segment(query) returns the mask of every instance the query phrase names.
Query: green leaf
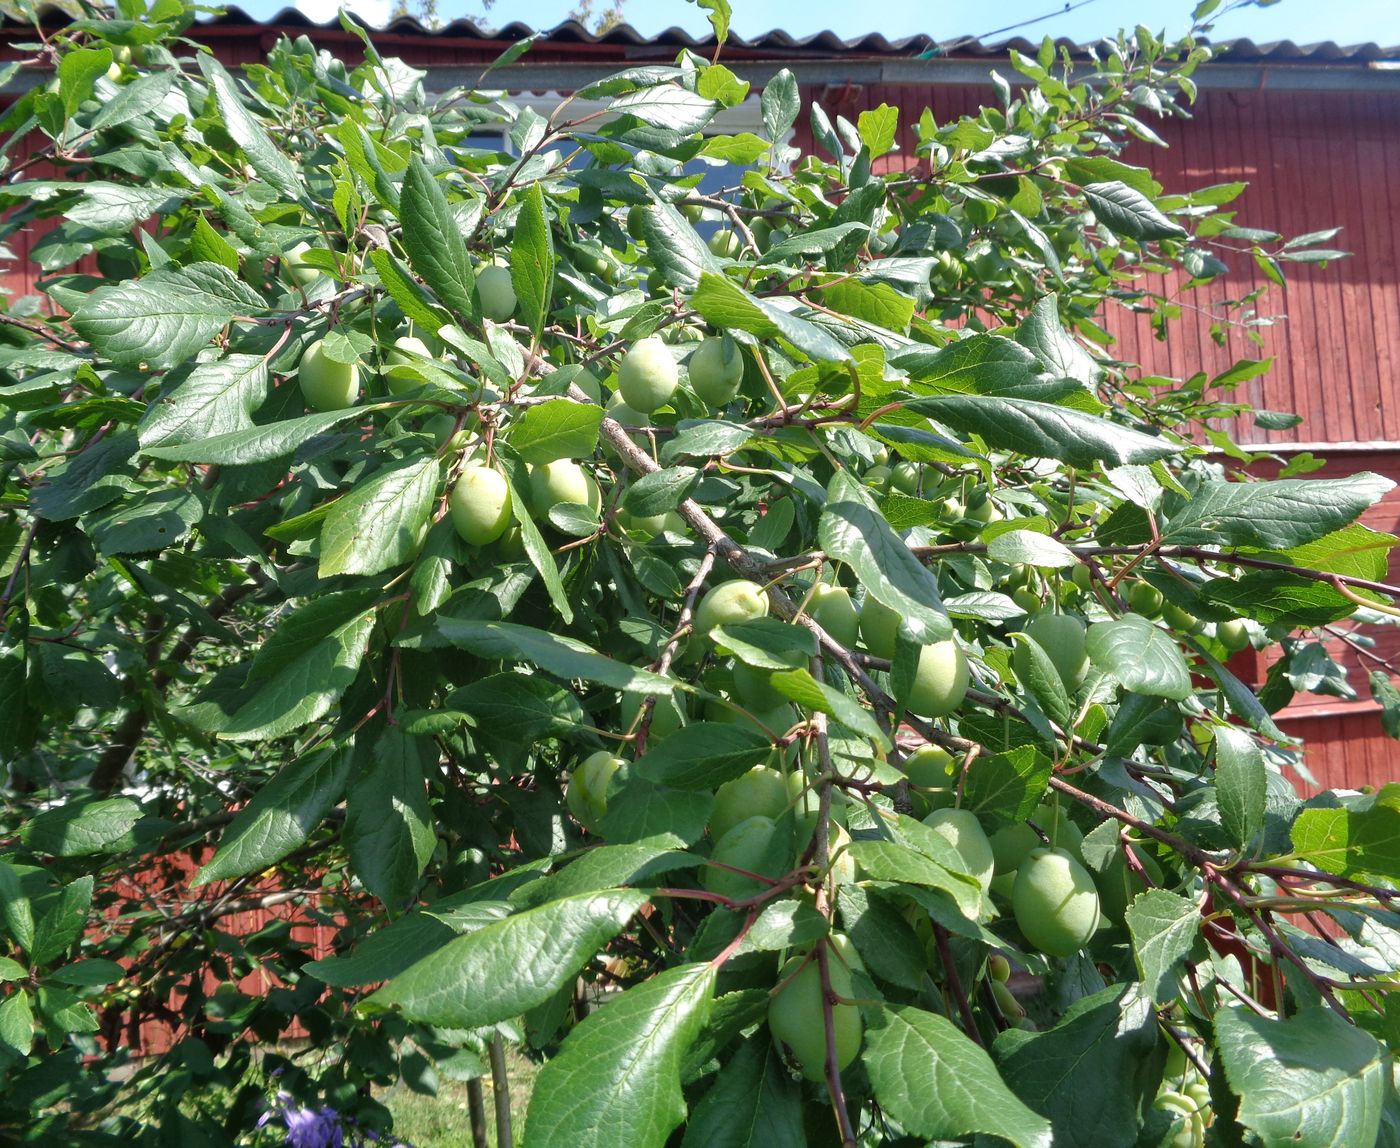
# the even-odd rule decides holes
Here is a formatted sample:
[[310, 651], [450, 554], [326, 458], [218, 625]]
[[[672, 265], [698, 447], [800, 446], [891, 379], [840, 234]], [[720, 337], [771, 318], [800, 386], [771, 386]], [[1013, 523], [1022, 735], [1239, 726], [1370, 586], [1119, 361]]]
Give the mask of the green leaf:
[[714, 794], [704, 790], [689, 791], [656, 785], [630, 772], [622, 781], [614, 780], [609, 791], [606, 813], [600, 825], [600, 834], [610, 842], [632, 842], [664, 834], [683, 844], [692, 844], [703, 838], [714, 804]]
[[774, 672], [769, 679], [773, 688], [806, 709], [826, 713], [854, 732], [873, 742], [883, 750], [890, 749], [890, 741], [869, 710], [851, 697], [816, 679], [804, 668]]
[[303, 198], [304, 191], [295, 166], [277, 147], [261, 123], [247, 110], [232, 78], [212, 54], [202, 51], [198, 56], [198, 65], [213, 90], [220, 113], [230, 136], [242, 149], [254, 171], [288, 200], [296, 202]]
[[1183, 723], [1180, 710], [1176, 707], [1146, 695], [1129, 693], [1121, 702], [1105, 734], [1105, 754], [1110, 757], [1128, 756], [1139, 746], [1169, 744], [1181, 735]]
[[722, 45], [728, 40], [732, 10], [728, 0], [694, 0], [697, 6], [709, 13], [707, 17], [714, 32], [717, 44]]
[[1015, 1028], [998, 1035], [992, 1051], [1001, 1075], [1023, 1102], [1052, 1122], [1055, 1148], [1131, 1148], [1138, 1143], [1139, 1113], [1158, 1086], [1162, 1072], [1152, 1059], [1159, 1040], [1156, 1016], [1150, 1002], [1135, 986], [1113, 985], [1073, 1003], [1052, 1030], [1033, 1034]]
[[455, 940], [414, 964], [365, 1000], [360, 1007], [367, 1012], [397, 1008], [406, 1018], [444, 1027], [475, 1028], [508, 1020], [544, 1003], [610, 940], [616, 936], [647, 899], [646, 893], [630, 890], [614, 890], [605, 894], [593, 892], [560, 900], [502, 919]]
[[968, 771], [961, 806], [975, 813], [985, 826], [995, 826], [999, 823], [1022, 821], [1031, 816], [1047, 789], [1054, 764], [1033, 746], [1023, 745], [996, 754], [979, 757]]
[[86, 48], [78, 47], [65, 52], [59, 60], [58, 69], [59, 93], [62, 100], [65, 119], [71, 121], [81, 105], [93, 97], [95, 80], [106, 73], [113, 60], [112, 52], [106, 48]]
[[271, 866], [304, 843], [334, 805], [341, 799], [350, 770], [352, 755], [350, 746], [330, 748], [289, 761], [272, 780], [263, 785], [244, 808], [238, 811], [226, 829], [215, 856], [201, 868], [191, 884], [195, 889], [214, 881], [242, 876]]
[[377, 248], [370, 252], [370, 257], [384, 287], [395, 302], [411, 322], [429, 331], [437, 331], [447, 320], [447, 314], [439, 308], [431, 295], [420, 286], [403, 265], [391, 252], [381, 248]]
[[1060, 320], [1058, 295], [1052, 293], [1041, 298], [1031, 309], [1017, 329], [1015, 337], [1017, 342], [1029, 350], [1056, 376], [1074, 379], [1088, 387], [1094, 386], [1102, 371], [1093, 357], [1074, 339], [1066, 332]]
[[437, 841], [426, 789], [426, 779], [438, 764], [438, 750], [432, 742], [408, 735], [399, 726], [387, 726], [376, 742], [369, 767], [348, 787], [344, 836], [353, 870], [365, 887], [394, 913], [403, 908], [410, 900]]
[[512, 507], [524, 550], [531, 563], [539, 573], [554, 608], [566, 624], [573, 621], [573, 611], [553, 554], [530, 515], [528, 508], [529, 481], [525, 463], [508, 443], [500, 442], [496, 455], [504, 471], [510, 488]]
[[946, 395], [907, 401], [904, 409], [924, 414], [959, 431], [978, 435], [992, 446], [1036, 457], [1057, 459], [1075, 466], [1088, 466], [1100, 461], [1112, 465], [1148, 462], [1177, 453], [1179, 447], [1172, 442], [1075, 409], [1030, 399], [979, 395]]
[[653, 882], [657, 875], [679, 869], [695, 868], [698, 858], [675, 847], [681, 842], [674, 834], [664, 833], [650, 838], [622, 844], [612, 844], [588, 850], [557, 873], [527, 885], [512, 896], [513, 902], [532, 905], [624, 886]]
[[817, 638], [807, 628], [768, 617], [716, 627], [711, 636], [716, 644], [750, 666], [767, 670], [786, 670], [806, 667], [817, 653]]
[[1018, 632], [1012, 635], [1019, 656], [1016, 666], [1018, 682], [1034, 700], [1044, 714], [1062, 730], [1068, 731], [1073, 722], [1074, 704], [1063, 679], [1048, 651], [1027, 634]]
[[1256, 1016], [1240, 1008], [1221, 1008], [1215, 1015], [1216, 1042], [1231, 1089], [1240, 1099], [1237, 1121], [1258, 1135], [1262, 1143], [1311, 1148], [1378, 1143], [1382, 1107], [1388, 1095], [1391, 1057], [1367, 1031], [1349, 1024], [1323, 1006], [1312, 1006], [1283, 1021]]
[[404, 177], [399, 212], [403, 227], [402, 240], [411, 266], [448, 308], [461, 318], [473, 323], [480, 317], [475, 298], [475, 281], [463, 236], [444, 192], [422, 160], [415, 155], [411, 159]]
[[786, 1067], [776, 1046], [762, 1032], [744, 1041], [721, 1070], [689, 1116], [681, 1148], [807, 1148], [808, 1141], [804, 1129], [801, 1090]]
[[1178, 992], [1178, 975], [1197, 940], [1201, 926], [1201, 915], [1195, 901], [1161, 889], [1149, 889], [1136, 897], [1126, 911], [1125, 918], [1133, 940], [1134, 955], [1143, 984], [1155, 1002], [1168, 1003], [1176, 999]]
[[1255, 730], [1279, 741], [1288, 741], [1288, 737], [1274, 722], [1253, 691], [1206, 651], [1193, 639], [1188, 638], [1206, 674], [1216, 681], [1226, 699], [1231, 712], [1241, 717]]
[[88, 130], [95, 133], [130, 121], [155, 110], [165, 99], [173, 86], [178, 73], [174, 70], [160, 70], [141, 76], [123, 85], [116, 97], [105, 103], [91, 121]]
[[1192, 692], [1190, 674], [1180, 647], [1168, 632], [1139, 615], [1129, 614], [1115, 620], [1090, 625], [1086, 638], [1086, 649], [1095, 665], [1118, 680], [1123, 687], [1131, 692], [1163, 697], [1179, 701], [1186, 699]]
[[[924, 942], [914, 931], [899, 908], [878, 896], [870, 896], [867, 888], [859, 884], [843, 883], [837, 889], [837, 900], [843, 928], [871, 972], [878, 978], [913, 992], [921, 992], [929, 984], [927, 954]], [[809, 944], [830, 931], [824, 918], [809, 907], [808, 911], [816, 918], [811, 927], [821, 924], [821, 931], [804, 941]], [[803, 939], [795, 939], [789, 945], [775, 943], [768, 948], [792, 947], [804, 943]]]
[[528, 408], [517, 422], [510, 427], [507, 439], [527, 464], [538, 465], [562, 459], [590, 458], [597, 446], [599, 428], [604, 415], [603, 408], [594, 404], [582, 404], [561, 397]]
[[1325, 871], [1339, 874], [1370, 873], [1400, 881], [1400, 784], [1387, 784], [1377, 793], [1352, 808], [1310, 808], [1300, 813], [1292, 825], [1292, 845], [1296, 853]]
[[975, 879], [966, 874], [964, 867], [951, 857], [949, 866], [940, 864], [921, 850], [892, 842], [875, 840], [855, 840], [848, 849], [863, 877], [876, 881], [886, 881], [923, 886], [951, 894], [964, 916], [975, 921], [981, 912], [981, 895]]
[[1245, 483], [1214, 481], [1203, 483], [1185, 504], [1171, 511], [1162, 530], [1165, 544], [1224, 544], [1284, 551], [1318, 540], [1350, 524], [1394, 487], [1393, 481], [1368, 471], [1336, 479], [1285, 479]]
[[782, 68], [763, 87], [761, 99], [761, 111], [767, 138], [775, 144], [783, 142], [795, 123], [801, 109], [801, 99], [797, 81], [790, 69]]
[[873, 1027], [863, 1057], [878, 1103], [910, 1132], [924, 1139], [946, 1140], [963, 1139], [974, 1133], [996, 1136], [1022, 1148], [1051, 1148], [1051, 1124], [1026, 1106], [1007, 1087], [987, 1053], [942, 1016], [909, 1006], [884, 1006]]
[[188, 490], [166, 489], [156, 491], [139, 500], [126, 499], [95, 512], [84, 522], [84, 528], [99, 551], [105, 555], [142, 554], [162, 550], [182, 541], [204, 514], [204, 506], [198, 495]]
[[[105, 235], [119, 235], [158, 212], [171, 212], [185, 196], [171, 188], [143, 187], [94, 181], [84, 185], [81, 199], [63, 211], [64, 216], [79, 225]], [[236, 260], [231, 270], [237, 272]], [[214, 262], [226, 263], [221, 259]]]
[[90, 874], [64, 884], [57, 902], [37, 921], [31, 955], [34, 964], [47, 964], [62, 956], [87, 928], [95, 880]]
[[27, 991], [18, 990], [0, 1002], [0, 1046], [20, 1057], [26, 1057], [32, 1045], [33, 1035], [33, 1015]]
[[214, 732], [227, 740], [250, 741], [280, 737], [324, 716], [356, 678], [375, 624], [375, 613], [370, 609], [352, 618], [287, 663], [273, 679], [262, 682], [249, 698], [240, 694], [241, 703], [233, 714], [220, 722]]
[[842, 471], [833, 476], [819, 524], [819, 542], [830, 558], [848, 564], [868, 593], [902, 616], [902, 631], [922, 645], [949, 639], [953, 626], [942, 608], [937, 579], [910, 551], [877, 510], [869, 496], [855, 479]]
[[622, 500], [622, 506], [630, 513], [639, 517], [654, 516], [676, 508], [680, 502], [689, 497], [701, 478], [701, 472], [696, 468], [685, 466], [672, 466], [645, 475], [629, 484]]
[[616, 1148], [620, 1129], [625, 1129], [628, 1148], [663, 1148], [671, 1131], [686, 1117], [686, 1107], [680, 1084], [680, 1066], [687, 1050], [700, 1034], [709, 1012], [716, 974], [713, 966], [689, 964], [672, 968], [633, 988], [586, 1019], [566, 1039], [558, 1055], [540, 1070], [527, 1112], [526, 1133], [531, 1148]]
[[1264, 826], [1268, 778], [1261, 747], [1248, 732], [1232, 726], [1215, 726], [1215, 787], [1223, 826], [1237, 848], [1245, 850]]
[[668, 202], [658, 201], [643, 209], [642, 227], [647, 253], [659, 274], [668, 285], [691, 291], [699, 284], [703, 273], [717, 271], [718, 263], [696, 231], [679, 211]]
[[32, 952], [35, 928], [31, 903], [23, 891], [18, 873], [10, 863], [0, 859], [0, 918], [13, 941], [27, 953]]
[[690, 303], [716, 329], [746, 331], [762, 339], [783, 339], [814, 362], [850, 362], [851, 352], [823, 328], [750, 293], [715, 271], [701, 269], [698, 275]]
[[439, 620], [438, 628], [449, 641], [489, 660], [524, 661], [564, 680], [576, 678], [596, 682], [624, 691], [668, 697], [679, 684], [676, 679], [631, 666], [603, 656], [579, 640], [514, 623], [470, 620], [446, 617]]
[[1041, 380], [1042, 371], [1032, 352], [1007, 338], [983, 334], [974, 335], [939, 348], [918, 344], [902, 349], [890, 358], [890, 365], [909, 374], [914, 390], [921, 394], [1006, 394], [1024, 390]]
[[525, 195], [518, 214], [510, 255], [510, 272], [522, 319], [537, 338], [548, 316], [556, 262], [548, 217], [545, 210], [543, 191], [540, 183], [535, 182]]
[[154, 270], [143, 278], [99, 288], [91, 293], [71, 317], [72, 327], [100, 353], [123, 367], [147, 364], [151, 369], [168, 369], [179, 365], [199, 351], [237, 315], [258, 316], [267, 309], [261, 297], [220, 264], [201, 261], [183, 268]]
[[1292, 565], [1376, 581], [1384, 581], [1388, 573], [1390, 552], [1398, 542], [1395, 536], [1356, 523], [1326, 535], [1313, 542], [1300, 545], [1271, 557]]
[[740, 776], [765, 759], [772, 747], [766, 735], [751, 725], [700, 721], [684, 726], [654, 744], [632, 767], [637, 775], [656, 784], [684, 790], [710, 789]]
[[169, 445], [146, 447], [142, 452], [156, 458], [197, 464], [246, 465], [272, 461], [286, 456], [317, 435], [353, 418], [362, 418], [373, 407], [321, 412], [262, 426]]
[[987, 551], [988, 557], [1010, 564], [1024, 564], [1051, 569], [1063, 569], [1077, 565], [1081, 562], [1063, 543], [1041, 532], [1031, 529], [1013, 529], [997, 535], [988, 545]]
[[359, 484], [332, 504], [320, 535], [319, 577], [325, 578], [340, 574], [373, 575], [411, 560], [420, 549], [428, 526], [441, 478], [437, 459], [429, 456], [382, 473]]
[[1116, 181], [1087, 183], [1083, 189], [1087, 201], [1101, 222], [1121, 235], [1145, 241], [1182, 237], [1187, 234], [1184, 228], [1164, 215], [1146, 195], [1124, 183]]
[[1267, 625], [1283, 623], [1289, 630], [1321, 626], [1348, 616], [1355, 612], [1356, 604], [1325, 582], [1281, 571], [1260, 570], [1246, 573], [1237, 578], [1216, 578], [1199, 589], [1202, 599], [1232, 614], [1246, 616]]
[[684, 88], [667, 84], [661, 84], [621, 95], [612, 101], [606, 111], [630, 115], [653, 127], [665, 128], [683, 134], [698, 132], [706, 126], [720, 109], [719, 104]]
[[542, 677], [507, 671], [479, 679], [455, 690], [445, 700], [446, 709], [466, 712], [475, 719], [479, 727], [488, 730], [510, 730], [513, 737], [523, 741], [534, 741], [548, 737], [566, 736], [588, 723], [588, 717], [572, 692]]
[[128, 797], [100, 800], [76, 800], [45, 811], [32, 818], [21, 829], [20, 838], [29, 848], [57, 856], [82, 856], [100, 853], [125, 836], [142, 816], [141, 807]]
[[868, 151], [873, 160], [895, 149], [899, 123], [899, 109], [882, 102], [878, 107], [860, 112], [857, 121], [857, 132]]

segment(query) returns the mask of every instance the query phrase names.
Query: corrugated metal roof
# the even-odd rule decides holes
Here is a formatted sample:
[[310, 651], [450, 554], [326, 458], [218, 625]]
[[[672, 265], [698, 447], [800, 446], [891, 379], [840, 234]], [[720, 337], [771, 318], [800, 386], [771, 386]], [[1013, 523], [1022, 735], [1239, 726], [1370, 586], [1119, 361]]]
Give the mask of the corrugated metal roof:
[[[1004, 59], [1010, 49], [1034, 53], [1041, 42], [1019, 37], [991, 42], [962, 37], [940, 40], [926, 33], [890, 39], [877, 32], [844, 38], [829, 30], [798, 37], [778, 28], [750, 38], [731, 34], [725, 49], [746, 53], [813, 56], [944, 56]], [[1250, 62], [1341, 65], [1400, 60], [1400, 44], [1384, 48], [1376, 44], [1340, 45], [1332, 41], [1301, 45], [1289, 40], [1259, 43], [1247, 38], [1217, 43], [1218, 58], [1237, 63]], [[543, 32], [542, 39], [556, 44], [613, 45], [625, 47], [673, 47], [712, 52], [715, 42], [712, 35], [697, 37], [675, 26], [649, 36], [625, 22], [597, 34], [576, 20], [566, 20]], [[518, 20], [499, 27], [484, 26], [469, 19], [457, 19], [434, 30], [405, 15], [378, 29], [362, 21], [370, 30], [389, 34], [471, 40], [513, 42], [535, 34], [536, 30]], [[287, 7], [265, 20], [256, 19], [237, 6], [229, 6], [222, 15], [200, 23], [212, 27], [244, 26], [339, 29], [337, 20], [316, 23], [295, 7]], [[1093, 45], [1060, 38], [1055, 44], [1083, 57]], [[61, 9], [51, 8], [48, 12], [67, 18]]]
[[[877, 32], [844, 38], [829, 30], [796, 37], [780, 28], [749, 38], [731, 33], [725, 50], [771, 53], [797, 52], [806, 55], [858, 55], [893, 56], [946, 55], [1004, 58], [1011, 49], [1034, 53], [1041, 43], [1020, 37], [992, 42], [963, 37], [941, 40], [925, 33], [891, 39]], [[1400, 44], [1384, 48], [1376, 44], [1340, 45], [1331, 41], [1301, 45], [1289, 40], [1259, 43], [1247, 38], [1218, 43], [1218, 58], [1228, 57], [1232, 62], [1255, 61], [1332, 64], [1400, 60]], [[607, 44], [712, 50], [716, 42], [712, 35], [696, 36], [675, 25], [648, 37], [626, 22], [597, 34], [576, 20], [566, 20], [543, 32], [543, 39], [554, 43]], [[496, 29], [461, 18], [432, 31], [412, 17], [404, 16], [390, 22], [379, 31], [401, 34], [513, 42], [535, 34], [536, 30], [517, 20]], [[317, 25], [296, 8], [285, 8], [265, 22], [256, 20], [233, 5], [211, 24], [263, 24], [331, 28], [339, 26], [334, 20]], [[1093, 45], [1060, 38], [1055, 44], [1083, 57]]]

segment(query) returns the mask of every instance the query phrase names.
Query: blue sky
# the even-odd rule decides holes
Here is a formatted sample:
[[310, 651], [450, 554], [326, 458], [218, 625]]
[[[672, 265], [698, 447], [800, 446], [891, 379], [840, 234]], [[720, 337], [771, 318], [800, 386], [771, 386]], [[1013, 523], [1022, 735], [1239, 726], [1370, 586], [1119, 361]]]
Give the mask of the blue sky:
[[[1017, 33], [1038, 39], [1043, 33], [1086, 41], [1140, 23], [1176, 34], [1186, 28], [1194, 0], [1006, 0], [991, 5], [984, 0], [881, 0], [873, 4], [852, 3], [848, 0], [732, 0], [736, 33], [754, 36], [778, 27], [798, 36], [830, 28], [845, 38], [876, 30], [890, 37], [926, 32], [940, 39], [977, 35], [995, 40]], [[1328, 39], [1347, 44], [1373, 41], [1388, 45], [1400, 44], [1400, 0], [1284, 0], [1270, 7], [1240, 10], [1218, 22], [1216, 38], [1246, 36], [1262, 42], [1289, 38], [1301, 43]], [[687, 0], [623, 0], [626, 20], [647, 35], [676, 24], [700, 35], [707, 29], [705, 14]], [[550, 27], [566, 17], [574, 0], [497, 0], [485, 21], [499, 25], [516, 19], [536, 27]], [[479, 0], [438, 0], [443, 19], [483, 14]], [[392, 0], [354, 0], [353, 6], [371, 21], [380, 22], [392, 8]], [[338, 0], [300, 0], [299, 6], [317, 20], [332, 17]], [[255, 16], [267, 17], [284, 5], [282, 0], [242, 0], [242, 6]], [[998, 33], [998, 29], [1035, 20], [1014, 33]], [[595, 9], [605, 6], [606, 0], [595, 0]]]

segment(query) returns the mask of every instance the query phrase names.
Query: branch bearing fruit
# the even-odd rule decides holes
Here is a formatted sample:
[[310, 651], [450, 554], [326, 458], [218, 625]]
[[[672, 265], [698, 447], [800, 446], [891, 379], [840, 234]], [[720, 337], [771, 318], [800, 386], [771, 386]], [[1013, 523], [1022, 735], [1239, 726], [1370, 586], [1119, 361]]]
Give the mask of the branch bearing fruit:
[[706, 636], [716, 627], [759, 618], [768, 615], [769, 605], [767, 597], [759, 586], [745, 580], [737, 580], [723, 583], [709, 591], [701, 601], [694, 614], [694, 628], [697, 635]]
[[945, 808], [936, 810], [925, 818], [922, 822], [948, 841], [966, 864], [969, 872], [975, 877], [985, 893], [989, 889], [994, 870], [994, 854], [986, 834], [976, 816], [969, 810]]
[[[770, 1000], [768, 1019], [770, 1031], [776, 1041], [787, 1048], [806, 1079], [816, 1081], [824, 1080], [827, 1050], [823, 987], [818, 959], [812, 955], [795, 955], [779, 970], [781, 988]], [[834, 1002], [831, 1007], [837, 1067], [844, 1070], [859, 1054], [863, 1034], [863, 1023], [858, 1006]], [[827, 963], [832, 992], [837, 996], [849, 999], [854, 996], [851, 973], [833, 948], [828, 948]]]
[[624, 355], [618, 367], [618, 390], [626, 406], [649, 415], [667, 403], [676, 389], [679, 378], [678, 367], [667, 346], [658, 336], [648, 336], [635, 343]]
[[789, 806], [789, 794], [786, 780], [780, 771], [761, 765], [753, 768], [749, 772], [718, 787], [708, 826], [711, 837], [717, 841], [743, 821], [754, 816], [764, 816], [775, 822]]
[[[1086, 630], [1083, 620], [1069, 615], [1042, 613], [1032, 618], [1026, 625], [1024, 632], [1041, 646], [1050, 659], [1069, 694], [1075, 694], [1083, 682], [1089, 667], [1085, 638]], [[1013, 667], [1018, 677], [1024, 680], [1030, 676], [1030, 655], [1023, 645], [1018, 645], [1013, 655]]]
[[343, 409], [354, 405], [360, 395], [359, 371], [356, 365], [336, 362], [324, 355], [324, 339], [310, 345], [303, 354], [298, 368], [298, 383], [308, 406], [320, 411], [329, 411]]
[[473, 545], [482, 546], [494, 542], [504, 534], [514, 518], [509, 486], [504, 476], [493, 468], [477, 464], [468, 464], [462, 470], [449, 495], [448, 507], [454, 527], [463, 540]]
[[732, 401], [737, 394], [744, 375], [744, 358], [738, 343], [728, 336], [706, 338], [692, 354], [688, 362], [689, 377], [692, 388], [698, 396], [712, 407], [721, 407]]
[[607, 808], [607, 789], [612, 776], [624, 764], [623, 760], [603, 751], [598, 751], [587, 758], [572, 772], [566, 790], [566, 806], [577, 821], [588, 830], [596, 832]]
[[1011, 897], [1012, 909], [1018, 927], [1031, 945], [1049, 956], [1068, 957], [1079, 951], [1093, 935], [1099, 925], [1100, 911], [1098, 893], [1088, 872], [1064, 849], [1035, 849], [1018, 869]]
[[966, 658], [955, 639], [925, 645], [920, 652], [913, 682], [907, 700], [908, 708], [917, 715], [927, 718], [945, 717], [955, 711], [965, 698], [969, 685], [969, 670]]
[[509, 268], [490, 263], [477, 273], [476, 285], [483, 315], [494, 322], [505, 322], [514, 315], [518, 303]]

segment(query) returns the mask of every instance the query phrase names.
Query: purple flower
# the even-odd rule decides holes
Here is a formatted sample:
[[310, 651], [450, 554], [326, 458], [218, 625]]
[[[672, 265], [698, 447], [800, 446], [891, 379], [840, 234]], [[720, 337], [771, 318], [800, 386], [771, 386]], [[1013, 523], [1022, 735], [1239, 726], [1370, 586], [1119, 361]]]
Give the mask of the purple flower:
[[288, 1148], [343, 1148], [343, 1133], [337, 1112], [329, 1107], [324, 1107], [318, 1111], [307, 1108], [288, 1109], [282, 1114], [287, 1130], [285, 1142]]

